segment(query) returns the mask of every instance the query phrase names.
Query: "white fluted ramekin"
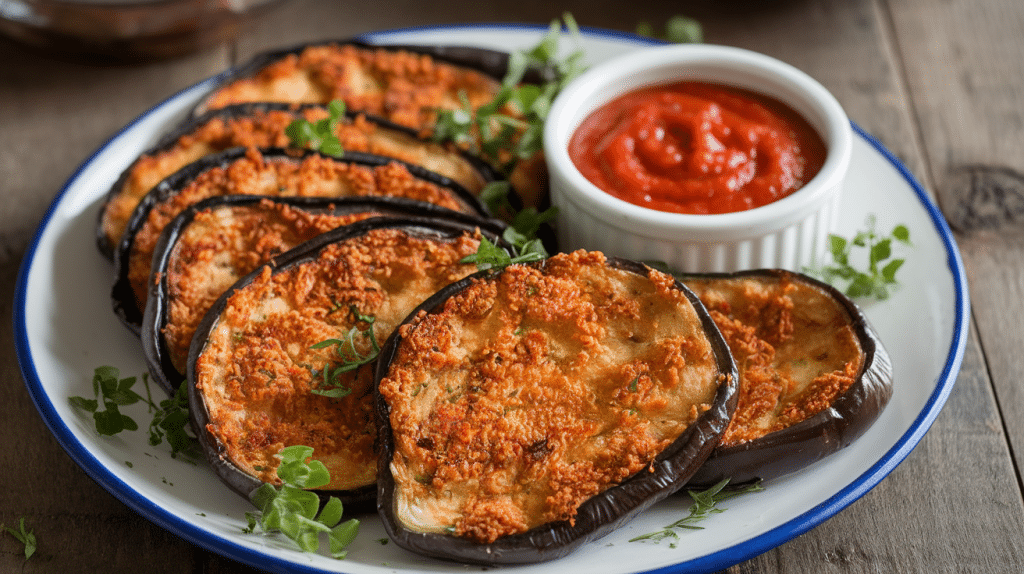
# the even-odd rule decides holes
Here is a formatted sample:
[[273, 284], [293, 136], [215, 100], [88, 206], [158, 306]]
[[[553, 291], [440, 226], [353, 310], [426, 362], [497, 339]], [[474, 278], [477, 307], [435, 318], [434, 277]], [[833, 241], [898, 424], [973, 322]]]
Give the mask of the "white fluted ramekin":
[[[549, 171], [552, 203], [560, 209], [557, 221], [559, 248], [566, 251], [582, 248], [634, 260], [662, 262], [681, 272], [724, 272], [756, 268], [783, 268], [798, 271], [817, 262], [826, 251], [828, 236], [834, 230], [842, 185], [849, 166], [852, 144], [852, 127], [840, 104], [822, 85], [795, 67], [762, 54], [732, 47], [698, 44], [684, 44], [642, 48], [594, 66], [566, 87], [554, 102], [545, 125], [544, 146]], [[589, 114], [612, 99], [641, 87], [690, 80], [733, 86], [766, 95], [787, 104], [815, 128], [826, 143], [826, 159], [820, 172], [798, 190], [780, 200], [750, 210], [723, 214], [697, 215], [662, 212], [625, 202], [599, 189], [576, 169], [566, 148], [573, 133]]]

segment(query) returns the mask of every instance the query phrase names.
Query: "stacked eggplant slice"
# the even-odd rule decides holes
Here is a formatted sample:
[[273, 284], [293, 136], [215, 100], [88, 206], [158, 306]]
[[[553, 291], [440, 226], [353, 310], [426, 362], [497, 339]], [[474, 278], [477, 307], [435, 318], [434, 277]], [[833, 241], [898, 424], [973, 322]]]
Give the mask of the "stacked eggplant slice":
[[164, 228], [188, 206], [210, 197], [229, 195], [325, 197], [336, 198], [370, 196], [406, 198], [484, 217], [488, 213], [475, 197], [453, 182], [424, 169], [380, 156], [347, 153], [344, 158], [327, 157], [314, 152], [277, 149], [234, 148], [193, 162], [165, 179], [146, 195], [133, 212], [114, 258], [117, 281], [114, 286], [115, 310], [129, 328], [137, 329], [146, 303], [154, 248]]
[[892, 393], [892, 362], [874, 330], [856, 304], [832, 286], [802, 274], [772, 268], [721, 275], [687, 276], [684, 281], [702, 300], [728, 342], [740, 371], [741, 391], [736, 414], [720, 444], [692, 480], [697, 484], [710, 485], [727, 478], [737, 483], [778, 477], [801, 469], [845, 447], [863, 434], [880, 415]]
[[[478, 194], [504, 177], [534, 198], [547, 184], [535, 161], [522, 161], [523, 170], [504, 174], [461, 148], [429, 137], [438, 109], [487, 105], [499, 90], [510, 60], [508, 53], [457, 47], [376, 46], [346, 41], [301, 46], [263, 55], [227, 74], [186, 120], [130, 165], [108, 193], [97, 222], [97, 246], [114, 264], [112, 295], [115, 314], [140, 338], [151, 375], [168, 394], [187, 391], [193, 429], [218, 477], [243, 497], [277, 480], [278, 453], [287, 446], [305, 445], [330, 470], [331, 482], [317, 491], [356, 504], [373, 504], [395, 544], [426, 556], [479, 564], [522, 564], [558, 558], [612, 530], [686, 485], [773, 478], [800, 470], [851, 443], [875, 421], [891, 395], [892, 366], [876, 335], [854, 303], [833, 288], [800, 274], [775, 270], [679, 278], [638, 263], [579, 250], [524, 264], [481, 264], [484, 251], [515, 251], [505, 222], [493, 216]], [[343, 152], [331, 155], [301, 147], [292, 128], [303, 123], [329, 126]]]
[[[130, 165], [111, 189], [104, 203], [97, 229], [97, 241], [101, 252], [111, 257], [123, 234], [134, 209], [146, 194], [165, 178], [198, 159], [236, 147], [285, 148], [291, 143], [286, 131], [295, 120], [317, 122], [329, 117], [328, 107], [321, 104], [298, 105], [282, 102], [255, 102], [226, 106], [189, 119], [162, 137], [158, 143], [145, 152]], [[348, 111], [335, 128], [335, 134], [344, 150], [393, 158], [417, 165], [454, 181], [473, 194], [479, 193], [483, 186], [497, 178], [493, 168], [479, 159], [449, 146], [423, 139], [416, 130], [370, 115]]]
[[349, 501], [371, 498], [376, 485], [375, 426], [372, 401], [373, 361], [363, 363], [418, 303], [446, 285], [474, 272], [476, 267], [459, 261], [477, 250], [481, 235], [476, 225], [425, 219], [371, 218], [330, 231], [287, 252], [239, 280], [216, 301], [195, 330], [187, 362], [190, 407], [201, 443], [219, 477], [244, 496], [264, 482], [276, 483], [277, 454], [283, 447], [300, 444], [311, 447], [330, 472], [331, 482], [323, 488]]
[[[501, 89], [510, 65], [509, 53], [471, 47], [445, 46], [374, 46], [354, 41], [299, 46], [256, 56], [246, 64], [223, 76], [220, 85], [195, 107], [194, 115], [241, 102], [265, 101], [324, 104], [339, 99], [351, 110], [376, 116], [428, 135], [434, 130], [439, 109], [477, 109], [492, 102]], [[545, 201], [547, 186], [542, 154], [518, 160], [507, 177], [523, 204], [537, 205]], [[523, 82], [537, 84], [554, 76], [548, 67], [528, 67], [523, 76]], [[521, 117], [521, 111], [504, 104], [500, 109], [513, 117]], [[493, 161], [505, 162], [512, 158], [504, 157]]]
[[[298, 392], [288, 400], [288, 413], [302, 415], [294, 428], [285, 423], [272, 425], [281, 436], [301, 437], [273, 443], [263, 423], [253, 423], [263, 437], [248, 436], [246, 444], [278, 448], [297, 441], [316, 447], [317, 457], [331, 461], [337, 477], [325, 488], [346, 493], [347, 500], [370, 500], [375, 495], [372, 410], [367, 402], [373, 369], [354, 369], [350, 385], [327, 376], [330, 350], [313, 350], [302, 336], [320, 332], [325, 340], [342, 340], [368, 319], [381, 342], [407, 311], [438, 289], [476, 269], [458, 261], [475, 252], [481, 238], [508, 248], [501, 238], [506, 223], [494, 218], [476, 195], [499, 176], [488, 163], [451, 144], [431, 140], [429, 126], [436, 109], [483, 104], [495, 97], [507, 68], [508, 54], [493, 51], [450, 47], [380, 47], [343, 40], [256, 56], [250, 63], [220, 77], [221, 85], [183, 122], [128, 166], [108, 193], [97, 220], [96, 237], [99, 250], [114, 261], [113, 307], [123, 324], [140, 335], [151, 374], [169, 394], [178, 391], [191, 367], [187, 353], [202, 318], [224, 310], [228, 294], [264, 279], [264, 274], [314, 253], [348, 250], [348, 256], [335, 261], [329, 305], [315, 309], [302, 306], [316, 289], [303, 283], [284, 282], [297, 290], [289, 301], [298, 305], [289, 318], [311, 313], [318, 327], [297, 336], [287, 351], [310, 360], [302, 376], [287, 370], [287, 380], [307, 391], [315, 373], [352, 396]], [[193, 399], [193, 425], [219, 475], [244, 496], [264, 480], [274, 481], [274, 451], [238, 455], [226, 447], [243, 432], [224, 421], [266, 418], [277, 401], [245, 403], [237, 394], [212, 404], [204, 394]], [[295, 127], [327, 125], [340, 150], [319, 153], [295, 138]], [[235, 97], [250, 87], [268, 77], [273, 87], [256, 89], [256, 98]], [[389, 260], [387, 254], [399, 249], [395, 233], [416, 245]], [[346, 287], [336, 282], [339, 272], [353, 282]], [[321, 421], [316, 432], [307, 417]], [[264, 345], [274, 337], [256, 337]], [[296, 85], [310, 89], [297, 94]]]
[[153, 378], [171, 394], [185, 378], [188, 349], [199, 322], [217, 299], [242, 277], [291, 249], [330, 230], [373, 217], [423, 218], [448, 221], [479, 227], [491, 236], [500, 236], [502, 225], [408, 199], [387, 197], [354, 197], [337, 199], [320, 197], [274, 197], [236, 195], [213, 197], [194, 204], [178, 215], [161, 235], [154, 251], [152, 275], [158, 279], [150, 284], [141, 332], [143, 345]]
[[600, 253], [579, 251], [552, 257], [537, 264], [512, 266], [452, 284], [425, 302], [387, 342], [378, 364], [377, 406], [379, 430], [378, 506], [390, 537], [404, 548], [426, 555], [478, 563], [529, 563], [561, 557], [585, 542], [598, 538], [683, 486], [717, 444], [735, 409], [738, 378], [727, 346], [696, 297], [673, 277], [633, 262], [607, 259]]
[[380, 46], [350, 40], [301, 45], [257, 55], [248, 62], [223, 75], [220, 84], [194, 109], [194, 116], [236, 103], [267, 101], [297, 103], [326, 103], [339, 98], [351, 109], [375, 115], [418, 130], [432, 130], [437, 109], [458, 109], [465, 98], [475, 108], [489, 103], [497, 92], [508, 68], [508, 53], [484, 49], [452, 46]]

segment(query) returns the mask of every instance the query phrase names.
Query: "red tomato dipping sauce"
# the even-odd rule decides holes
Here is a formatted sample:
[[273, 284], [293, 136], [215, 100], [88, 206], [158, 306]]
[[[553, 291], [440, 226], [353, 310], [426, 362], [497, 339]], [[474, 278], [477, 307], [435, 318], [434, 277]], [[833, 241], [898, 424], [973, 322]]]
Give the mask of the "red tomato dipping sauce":
[[827, 150], [821, 137], [799, 114], [777, 100], [745, 90], [702, 82], [686, 81], [645, 88], [625, 94], [597, 109], [583, 121], [570, 140], [567, 152], [575, 165], [587, 179], [604, 191], [627, 202], [660, 211], [693, 214], [714, 214], [744, 211], [776, 201], [800, 188], [822, 168]]

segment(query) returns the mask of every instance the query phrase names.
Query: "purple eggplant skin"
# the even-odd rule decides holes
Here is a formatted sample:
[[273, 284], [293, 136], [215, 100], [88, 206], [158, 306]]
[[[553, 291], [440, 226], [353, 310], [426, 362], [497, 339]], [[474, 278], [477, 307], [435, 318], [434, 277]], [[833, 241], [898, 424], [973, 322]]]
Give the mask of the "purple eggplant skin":
[[[144, 224], [150, 212], [156, 205], [177, 193], [202, 173], [210, 169], [226, 166], [247, 154], [246, 148], [233, 148], [195, 161], [187, 165], [157, 184], [141, 201], [132, 214], [124, 234], [114, 254], [114, 281], [111, 291], [112, 306], [115, 314], [126, 328], [137, 336], [142, 336], [140, 332], [144, 309], [140, 308], [132, 289], [128, 275], [130, 254], [132, 250], [134, 235]], [[493, 219], [487, 207], [477, 198], [460, 185], [445, 177], [418, 166], [380, 156], [348, 151], [343, 158], [329, 158], [335, 161], [355, 163], [370, 166], [378, 166], [393, 162], [401, 163], [416, 177], [452, 190], [465, 207], [465, 211], [485, 219]], [[297, 161], [320, 152], [308, 150], [291, 150], [280, 148], [267, 148], [260, 150], [264, 158], [271, 160], [283, 159]]]
[[[121, 193], [127, 183], [132, 168], [137, 161], [144, 157], [157, 155], [174, 147], [180, 138], [191, 134], [209, 122], [219, 118], [227, 120], [249, 117], [255, 114], [279, 111], [293, 113], [297, 118], [306, 108], [327, 108], [320, 104], [306, 104], [296, 105], [279, 102], [254, 102], [232, 105], [210, 111], [199, 116], [190, 117], [162, 136], [158, 142], [141, 154], [139, 158], [125, 169], [107, 193], [97, 217], [96, 236], [97, 249], [112, 262], [117, 246], [112, 243], [103, 229], [103, 218], [108, 204]], [[390, 131], [399, 132], [412, 137], [419, 137], [415, 130], [373, 115], [348, 111], [344, 114], [350, 121], [360, 114], [372, 123]], [[459, 153], [479, 173], [482, 180], [488, 182], [496, 181], [501, 178], [492, 166], [478, 157], [466, 152]]]
[[[491, 543], [480, 543], [450, 535], [416, 532], [404, 528], [395, 516], [394, 507], [395, 480], [389, 468], [394, 449], [389, 406], [379, 391], [379, 383], [386, 376], [402, 341], [398, 326], [382, 347], [375, 373], [375, 408], [378, 430], [378, 481], [377, 508], [389, 537], [399, 546], [418, 554], [453, 561], [486, 565], [528, 564], [551, 560], [566, 556], [584, 544], [597, 539], [626, 523], [646, 509], [682, 488], [719, 442], [728, 425], [736, 406], [738, 395], [738, 374], [727, 345], [702, 304], [683, 283], [676, 281], [676, 288], [683, 290], [696, 309], [714, 350], [721, 381], [711, 408], [703, 414], [647, 468], [588, 500], [579, 507], [574, 526], [567, 521], [550, 522], [522, 533], [502, 537]], [[502, 271], [485, 270], [449, 285], [424, 302], [406, 318], [403, 324], [413, 321], [420, 311], [435, 312], [441, 309], [447, 299], [468, 287], [472, 281], [494, 277]], [[643, 264], [609, 257], [608, 265], [645, 276], [649, 268]], [[543, 267], [543, 262], [530, 264]]]
[[836, 398], [832, 406], [792, 426], [741, 444], [717, 447], [691, 480], [691, 485], [697, 488], [713, 485], [728, 477], [733, 485], [760, 480], [765, 481], [798, 471], [848, 446], [872, 425], [884, 409], [892, 394], [893, 368], [891, 359], [873, 328], [859, 307], [848, 297], [833, 286], [807, 275], [778, 269], [741, 271], [731, 274], [689, 275], [682, 277], [684, 284], [688, 277], [723, 279], [758, 277], [781, 278], [805, 282], [822, 290], [839, 302], [847, 312], [865, 354], [864, 365], [856, 381], [842, 394]]
[[454, 221], [470, 226], [475, 225], [493, 236], [500, 236], [505, 227], [502, 222], [453, 211], [439, 206], [397, 197], [356, 197], [334, 198], [304, 197], [268, 197], [248, 195], [211, 197], [191, 206], [176, 217], [163, 231], [155, 249], [146, 307], [140, 327], [140, 334], [144, 354], [151, 377], [168, 395], [173, 395], [186, 377], [171, 362], [163, 333], [169, 314], [167, 276], [165, 272], [177, 240], [193, 220], [196, 214], [209, 209], [228, 206], [255, 206], [266, 201], [312, 212], [330, 213], [336, 215], [366, 211], [380, 212], [382, 217], [400, 217], [429, 221], [433, 220]]
[[[331, 244], [364, 234], [374, 229], [387, 228], [404, 228], [412, 234], [446, 240], [453, 238], [464, 232], [473, 232], [478, 227], [463, 222], [401, 217], [386, 218], [382, 217], [364, 220], [324, 233], [286, 252], [240, 279], [214, 303], [198, 326], [189, 350], [186, 380], [191, 427], [207, 460], [218, 477], [231, 489], [247, 499], [263, 483], [255, 477], [243, 471], [227, 459], [224, 445], [206, 431], [211, 416], [203, 396], [196, 386], [195, 365], [232, 294], [255, 280], [268, 265], [275, 274], [292, 266], [315, 260], [322, 249]], [[342, 491], [332, 490], [316, 492], [323, 499], [330, 496], [338, 497], [348, 510], [371, 511], [379, 487], [372, 484], [356, 489]], [[482, 231], [483, 235], [502, 247], [509, 247], [501, 238]]]

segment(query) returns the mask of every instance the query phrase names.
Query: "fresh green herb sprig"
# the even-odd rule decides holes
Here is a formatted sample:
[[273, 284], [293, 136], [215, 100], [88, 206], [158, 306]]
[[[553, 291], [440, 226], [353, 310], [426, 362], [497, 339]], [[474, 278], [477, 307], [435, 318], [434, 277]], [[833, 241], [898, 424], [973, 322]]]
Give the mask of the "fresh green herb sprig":
[[347, 556], [346, 548], [354, 539], [358, 533], [360, 522], [356, 518], [341, 522], [343, 514], [343, 505], [339, 498], [331, 496], [321, 509], [319, 496], [311, 490], [330, 483], [330, 474], [322, 462], [310, 459], [315, 449], [306, 446], [296, 445], [282, 449], [277, 456], [281, 461], [276, 473], [283, 483], [280, 487], [265, 483], [249, 497], [260, 512], [246, 512], [248, 525], [244, 532], [253, 534], [259, 527], [264, 533], [280, 532], [293, 541], [305, 552], [317, 552], [320, 547], [320, 534], [326, 532], [330, 556], [341, 560]]
[[34, 554], [37, 549], [37, 542], [33, 531], [26, 530], [25, 522], [25, 518], [21, 516], [18, 529], [16, 529], [0, 524], [0, 530], [6, 531], [21, 543], [23, 543], [25, 559], [28, 560]]
[[[563, 59], [558, 58], [563, 23], [558, 20], [552, 21], [546, 34], [537, 45], [528, 50], [515, 51], [510, 54], [508, 68], [500, 89], [491, 101], [474, 110], [465, 94], [460, 94], [461, 108], [438, 110], [433, 135], [435, 141], [450, 141], [463, 146], [480, 155], [507, 174], [512, 170], [518, 161], [531, 157], [541, 149], [544, 122], [554, 98], [566, 84], [585, 70], [578, 26], [570, 13], [563, 16], [564, 25], [575, 41], [577, 48]], [[522, 84], [522, 80], [532, 65], [550, 71], [550, 79], [542, 84]], [[506, 112], [508, 108], [516, 109], [520, 115], [512, 115]]]
[[667, 526], [660, 530], [635, 537], [629, 542], [648, 542], [659, 543], [665, 539], [671, 539], [670, 547], [675, 548], [679, 539], [678, 529], [684, 529], [699, 530], [704, 528], [695, 524], [708, 518], [713, 514], [724, 512], [724, 508], [717, 507], [719, 503], [742, 494], [764, 490], [759, 481], [754, 483], [732, 487], [727, 487], [729, 479], [724, 480], [703, 491], [688, 490], [689, 495], [695, 503], [690, 507], [688, 515]]
[[[824, 280], [842, 289], [848, 296], [856, 298], [873, 298], [883, 301], [889, 297], [891, 288], [898, 284], [896, 274], [905, 262], [904, 258], [893, 258], [893, 241], [911, 246], [909, 229], [904, 224], [896, 225], [888, 235], [881, 235], [875, 231], [876, 219], [873, 214], [867, 217], [865, 230], [857, 232], [850, 240], [838, 235], [829, 235], [829, 250], [833, 263], [817, 269], [806, 269], [809, 273], [818, 275]], [[862, 271], [854, 266], [853, 253], [855, 248], [861, 248], [866, 251], [867, 269]]]
[[322, 154], [340, 157], [344, 154], [343, 146], [336, 134], [337, 126], [344, 116], [346, 106], [342, 100], [333, 100], [327, 105], [328, 117], [312, 122], [301, 118], [293, 121], [285, 128], [285, 134], [289, 137], [292, 147], [302, 148], [306, 147], [321, 152]]
[[[540, 213], [535, 208], [531, 207], [516, 212], [512, 218], [512, 223], [503, 231], [503, 238], [511, 247], [511, 252], [483, 237], [476, 253], [463, 257], [461, 263], [475, 263], [478, 270], [502, 268], [512, 264], [523, 263], [545, 259], [549, 255], [541, 240], [536, 237], [540, 227], [557, 214], [557, 208], [552, 207]], [[496, 197], [490, 197], [491, 201], [497, 204], [503, 203]], [[506, 197], [503, 205], [508, 205]]]
[[120, 412], [120, 407], [146, 400], [132, 389], [138, 379], [133, 376], [121, 379], [119, 369], [111, 366], [102, 366], [95, 369], [92, 381], [94, 396], [93, 400], [78, 396], [73, 396], [68, 399], [72, 405], [93, 414], [96, 430], [100, 435], [113, 436], [125, 430], [135, 431], [139, 428], [134, 419]]
[[663, 34], [658, 34], [653, 25], [645, 21], [639, 22], [636, 27], [636, 34], [643, 36], [660, 39], [674, 43], [703, 43], [703, 31], [701, 23], [693, 18], [677, 15], [667, 19]]
[[195, 460], [201, 458], [202, 454], [198, 442], [187, 430], [189, 423], [188, 398], [186, 384], [182, 383], [171, 398], [161, 400], [158, 404], [149, 428], [149, 442], [151, 446], [157, 446], [165, 440], [171, 448], [171, 455], [174, 459], [180, 454], [184, 454], [188, 459]]
[[201, 457], [197, 441], [187, 430], [189, 422], [186, 388], [183, 383], [173, 397], [154, 403], [149, 388], [148, 377], [145, 373], [142, 378], [146, 389], [145, 398], [132, 389], [138, 379], [133, 376], [121, 379], [119, 369], [111, 366], [102, 366], [94, 369], [93, 381], [94, 399], [77, 396], [69, 396], [69, 402], [75, 407], [93, 414], [96, 430], [100, 435], [112, 436], [124, 431], [135, 431], [140, 427], [133, 418], [121, 412], [120, 408], [140, 402], [146, 403], [153, 418], [149, 428], [151, 446], [157, 446], [165, 440], [171, 447], [172, 458], [182, 453], [192, 460]]
[[[345, 373], [353, 371], [375, 360], [380, 351], [380, 346], [375, 336], [373, 325], [376, 317], [361, 314], [356, 306], [352, 305], [350, 310], [356, 318], [357, 324], [352, 326], [343, 339], [327, 339], [309, 347], [313, 349], [320, 349], [333, 346], [338, 360], [335, 364], [326, 364], [321, 372], [313, 371], [314, 378], [321, 377], [321, 382], [311, 392], [315, 394], [336, 398], [341, 398], [351, 394], [352, 389], [342, 384], [340, 376]], [[370, 340], [371, 350], [362, 353], [358, 350], [356, 344], [357, 335]], [[368, 327], [360, 330], [358, 323], [366, 323]]]
[[476, 253], [467, 256], [462, 259], [461, 263], [475, 263], [478, 270], [493, 269], [499, 269], [510, 265], [540, 260], [546, 258], [547, 254], [541, 244], [540, 251], [528, 251], [521, 253], [511, 254], [506, 249], [493, 243], [485, 237], [483, 237]]

